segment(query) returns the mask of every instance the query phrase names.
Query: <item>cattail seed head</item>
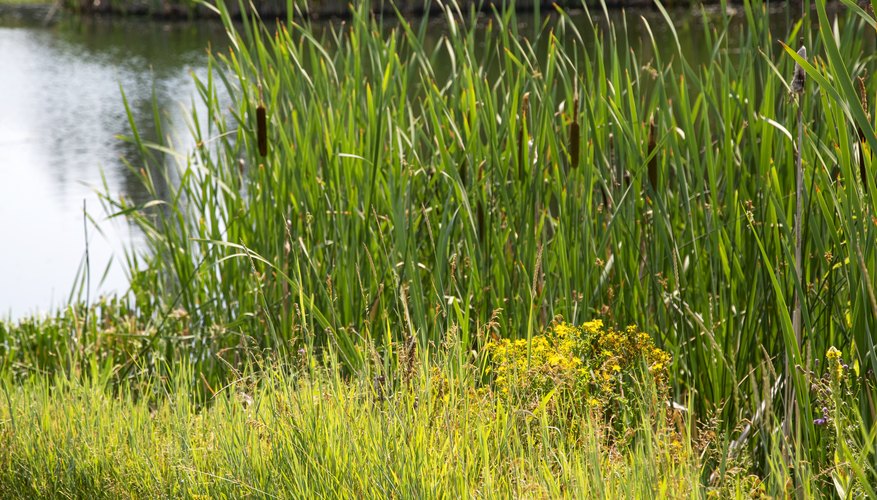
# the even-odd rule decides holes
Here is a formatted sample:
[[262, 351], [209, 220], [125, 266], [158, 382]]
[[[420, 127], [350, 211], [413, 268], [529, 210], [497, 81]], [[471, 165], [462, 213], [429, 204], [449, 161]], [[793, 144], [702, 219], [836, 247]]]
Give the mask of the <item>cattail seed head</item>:
[[266, 109], [264, 105], [260, 103], [256, 110], [257, 120], [257, 141], [259, 153], [261, 157], [265, 157], [267, 154], [267, 122]]
[[527, 138], [525, 135], [525, 125], [529, 108], [529, 101], [530, 93], [526, 92], [522, 97], [520, 125], [518, 132], [518, 154], [519, 176], [522, 180], [525, 175], [525, 158], [524, 154], [527, 147]]
[[[868, 194], [868, 171], [865, 157], [870, 151], [865, 133], [861, 127], [857, 125], [856, 129], [859, 141], [859, 153], [858, 157], [859, 161], [860, 178], [862, 185], [863, 192]], [[869, 122], [871, 121], [871, 116], [869, 110], [867, 96], [867, 91], [864, 77], [859, 77], [858, 81], [860, 89], [860, 98], [862, 107]]]
[[[792, 94], [802, 94], [804, 91], [805, 77], [805, 73], [802, 67], [796, 62], [793, 78], [790, 88]], [[802, 45], [797, 53], [801, 58], [806, 60], [807, 56], [806, 47]]]
[[571, 168], [575, 168], [578, 166], [580, 153], [580, 128], [577, 120], [578, 116], [579, 99], [576, 94], [572, 112], [572, 122], [569, 131], [569, 140], [570, 164]]
[[262, 93], [262, 86], [260, 82], [258, 85], [258, 90], [259, 102], [256, 109], [256, 119], [257, 145], [260, 156], [264, 158], [267, 154], [267, 115]]

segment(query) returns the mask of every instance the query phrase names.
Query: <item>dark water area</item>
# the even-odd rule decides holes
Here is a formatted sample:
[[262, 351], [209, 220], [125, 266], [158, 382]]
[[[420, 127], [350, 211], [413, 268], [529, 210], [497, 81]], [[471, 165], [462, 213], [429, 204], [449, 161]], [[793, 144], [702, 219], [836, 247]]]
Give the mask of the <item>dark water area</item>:
[[[83, 201], [96, 225], [88, 222], [88, 246], [92, 274], [91, 298], [103, 293], [125, 292], [128, 281], [123, 250], [143, 247], [139, 233], [122, 220], [108, 220], [96, 193], [105, 182], [110, 192], [141, 202], [148, 198], [128, 166], [138, 167], [136, 149], [119, 137], [131, 134], [122, 94], [124, 90], [135, 122], [146, 140], [155, 140], [153, 102], [161, 118], [163, 132], [182, 152], [192, 147], [188, 126], [192, 107], [199, 108], [193, 76], [206, 76], [208, 48], [224, 51], [228, 45], [223, 27], [214, 21], [176, 22], [105, 17], [65, 17], [45, 26], [45, 10], [0, 12], [0, 317], [16, 318], [65, 306], [84, 258], [86, 247], [83, 225]], [[625, 23], [634, 55], [647, 66], [653, 58], [651, 35], [659, 47], [675, 45], [671, 31], [657, 10], [612, 11], [599, 23], [606, 29], [611, 23], [618, 31]], [[673, 20], [686, 60], [693, 65], [711, 56], [702, 40], [714, 21], [690, 10], [673, 11]], [[447, 24], [437, 19], [430, 21], [426, 43], [437, 47], [448, 33]], [[793, 22], [794, 13], [785, 9], [770, 15], [778, 37], [785, 37], [785, 31]], [[518, 17], [520, 34], [528, 37], [539, 32], [544, 21], [522, 14]], [[728, 37], [740, 36], [746, 26], [742, 14], [735, 17]], [[584, 12], [572, 12], [575, 25], [585, 26], [588, 20]], [[330, 24], [320, 24], [317, 31], [330, 30]], [[478, 20], [487, 26], [487, 16]], [[592, 13], [598, 20], [605, 14]]]

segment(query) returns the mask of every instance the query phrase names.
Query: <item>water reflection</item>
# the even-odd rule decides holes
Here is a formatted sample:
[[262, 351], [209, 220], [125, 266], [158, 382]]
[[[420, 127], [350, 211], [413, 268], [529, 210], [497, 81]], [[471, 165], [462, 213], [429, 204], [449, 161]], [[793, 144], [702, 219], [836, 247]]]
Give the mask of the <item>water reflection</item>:
[[[65, 20], [47, 28], [37, 23], [17, 20], [0, 26], [0, 155], [0, 315], [18, 316], [64, 304], [84, 254], [82, 203], [85, 199], [90, 213], [100, 224], [103, 235], [91, 228], [89, 245], [93, 283], [97, 282], [109, 260], [123, 258], [122, 247], [138, 237], [123, 223], [106, 221], [93, 190], [102, 184], [102, 169], [111, 190], [142, 202], [145, 195], [124, 162], [136, 163], [136, 148], [116, 138], [131, 132], [119, 89], [124, 89], [134, 118], [144, 136], [154, 140], [153, 94], [162, 117], [163, 132], [185, 147], [188, 134], [185, 107], [190, 106], [195, 90], [190, 73], [205, 74], [207, 46], [219, 47], [225, 42], [221, 25], [211, 23], [161, 25], [144, 21], [96, 19]], [[124, 290], [127, 282], [121, 262], [115, 262], [100, 291]], [[92, 296], [99, 291], [95, 283]]]

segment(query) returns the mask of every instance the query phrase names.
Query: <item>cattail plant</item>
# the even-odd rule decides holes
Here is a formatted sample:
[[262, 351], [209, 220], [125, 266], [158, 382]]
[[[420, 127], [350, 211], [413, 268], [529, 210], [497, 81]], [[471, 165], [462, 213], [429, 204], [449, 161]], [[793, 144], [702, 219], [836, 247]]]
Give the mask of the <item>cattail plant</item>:
[[[801, 101], [804, 92], [805, 80], [805, 73], [802, 67], [796, 62], [792, 81], [790, 87], [791, 93], [798, 103], [797, 112], [798, 134], [796, 153], [796, 211], [794, 228], [795, 236], [795, 274], [800, 283], [802, 279], [802, 259], [803, 171], [802, 163], [803, 147], [803, 107]], [[794, 385], [792, 381], [792, 369], [787, 350], [785, 367], [786, 385], [786, 414], [784, 424], [784, 434], [787, 438], [791, 436], [791, 430], [794, 422], [798, 420], [797, 416], [798, 410], [795, 401]], [[802, 337], [802, 320], [800, 286], [794, 290], [794, 301], [792, 317], [792, 325], [797, 349], [801, 349]], [[797, 53], [802, 59], [806, 59], [806, 47], [802, 44]]]
[[[805, 73], [802, 67], [797, 63], [796, 63], [792, 82], [790, 88], [791, 93], [796, 96], [803, 94], [805, 82]], [[806, 47], [802, 45], [797, 53], [801, 58], [806, 59], [807, 54]]]

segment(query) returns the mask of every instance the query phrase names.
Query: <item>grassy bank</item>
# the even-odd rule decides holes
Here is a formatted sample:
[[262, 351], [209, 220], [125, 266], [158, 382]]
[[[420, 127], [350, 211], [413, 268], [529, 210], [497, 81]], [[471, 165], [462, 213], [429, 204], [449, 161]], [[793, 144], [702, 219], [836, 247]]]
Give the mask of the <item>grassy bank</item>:
[[[762, 479], [752, 474], [746, 456], [727, 460], [728, 444], [714, 426], [693, 423], [686, 413], [659, 404], [650, 411], [615, 415], [626, 422], [624, 435], [612, 434], [611, 425], [590, 407], [559, 395], [534, 407], [476, 384], [479, 374], [473, 365], [450, 371], [451, 362], [416, 367], [409, 376], [388, 379], [365, 373], [343, 381], [336, 369], [309, 368], [310, 360], [304, 354], [295, 368], [244, 373], [202, 403], [192, 387], [205, 383], [187, 364], [177, 365], [171, 378], [143, 380], [136, 388], [112, 383], [113, 365], [93, 363], [84, 372], [67, 377], [32, 377], [16, 385], [3, 380], [4, 400], [0, 410], [0, 493], [5, 498], [61, 497], [256, 497], [389, 498], [499, 497], [556, 498], [756, 498], [791, 494], [791, 477], [777, 448], [768, 457], [773, 473]], [[807, 497], [831, 490], [830, 475], [842, 469], [821, 471], [797, 462], [800, 493]], [[852, 491], [861, 495], [861, 478], [847, 470], [843, 485], [857, 485]], [[152, 388], [153, 396], [143, 397], [144, 384]], [[840, 458], [853, 458], [841, 449]], [[642, 396], [630, 395], [631, 403]]]
[[[428, 35], [427, 20], [373, 16], [363, 3], [346, 23], [325, 28], [302, 22], [266, 26], [254, 17], [239, 25], [219, 6], [234, 49], [212, 57], [210, 75], [197, 86], [208, 114], [192, 116], [196, 150], [177, 152], [171, 144], [145, 143], [131, 124], [141, 160], [132, 166], [154, 199], [140, 205], [106, 192], [106, 208], [140, 226], [150, 250], [131, 254], [131, 295], [91, 310], [77, 306], [44, 323], [0, 326], [0, 346], [8, 395], [7, 428], [27, 419], [27, 410], [57, 403], [71, 412], [79, 390], [107, 404], [102, 427], [70, 432], [87, 440], [120, 435], [108, 422], [159, 407], [184, 414], [153, 417], [166, 428], [130, 437], [120, 456], [141, 461], [142, 484], [160, 484], [196, 469], [182, 480], [197, 492], [246, 487], [335, 493], [405, 486], [399, 493], [430, 491], [432, 479], [456, 492], [564, 493], [705, 494], [721, 483], [755, 475], [773, 496], [796, 488], [802, 496], [865, 493], [875, 478], [875, 349], [877, 247], [872, 152], [877, 145], [869, 104], [875, 96], [873, 15], [850, 3], [835, 17], [818, 1], [810, 18], [773, 33], [763, 3], [749, 2], [736, 23], [727, 13], [704, 13], [702, 48], [681, 41], [666, 10], [656, 23], [593, 11], [578, 25], [562, 9], [524, 26], [510, 9], [482, 17], [451, 2], [442, 12], [443, 36]], [[612, 383], [626, 348], [585, 349], [583, 345], [543, 358], [572, 371], [533, 379], [539, 349], [567, 344], [541, 338], [559, 316], [576, 325], [600, 319], [618, 332], [635, 323], [666, 357], [649, 361], [667, 368], [666, 393], [641, 401]], [[292, 472], [281, 479], [250, 450], [257, 442], [231, 392], [217, 389], [251, 376], [250, 399], [311, 398], [314, 385], [326, 384], [326, 409], [287, 427], [275, 416], [259, 415], [289, 435], [276, 450]], [[38, 466], [41, 458], [62, 449], [56, 442], [29, 449], [31, 423], [12, 432], [9, 459], [31, 464], [7, 475], [11, 485], [36, 469], [47, 486], [67, 479], [93, 481], [101, 469], [69, 477]], [[605, 397], [642, 437], [616, 449], [594, 437], [613, 424], [592, 419], [588, 405]], [[439, 437], [422, 414], [434, 396], [429, 367], [435, 367], [458, 395], [445, 418], [451, 432]], [[200, 465], [183, 444], [199, 419], [214, 416], [210, 429], [232, 440]], [[672, 400], [686, 407], [675, 446], [688, 450], [677, 463], [659, 443], [671, 428], [663, 416]], [[174, 440], [167, 452], [187, 466], [156, 471], [143, 455], [158, 438]], [[398, 397], [400, 420], [390, 425], [377, 398]], [[308, 462], [321, 448], [316, 438], [343, 445], [341, 455]], [[807, 77], [802, 94], [789, 95], [796, 62]], [[500, 351], [521, 361], [504, 366], [490, 346], [522, 340]], [[70, 428], [43, 422], [36, 434], [64, 436]], [[522, 401], [503, 399], [508, 383], [533, 397]], [[630, 23], [644, 23], [648, 38], [632, 39]], [[316, 363], [297, 375], [293, 368], [303, 354]], [[219, 86], [233, 98], [230, 110], [219, 107]], [[541, 400], [557, 402], [557, 413], [537, 412]], [[404, 457], [433, 473], [417, 478]], [[342, 429], [360, 429], [355, 440], [342, 442]], [[693, 63], [691, 50], [705, 50], [706, 63]], [[469, 411], [482, 405], [492, 412], [474, 419]], [[666, 44], [652, 36], [659, 28], [671, 33]], [[801, 184], [795, 176], [798, 156], [803, 164]], [[108, 469], [113, 482], [128, 472]], [[575, 387], [561, 396], [551, 386]], [[510, 376], [499, 367], [524, 367]], [[794, 55], [803, 42], [808, 58]]]
[[[344, 376], [338, 355], [329, 351], [319, 358], [305, 349], [283, 362], [256, 360], [222, 386], [213, 387], [187, 362], [178, 363], [163, 376], [143, 373], [118, 382], [116, 363], [93, 356], [90, 362], [53, 375], [33, 373], [22, 379], [3, 376], [0, 420], [0, 494], [5, 498], [64, 497], [128, 498], [157, 497], [200, 497], [442, 498], [446, 497], [607, 498], [771, 498], [795, 495], [803, 498], [871, 494], [873, 439], [861, 436], [861, 420], [845, 418], [856, 397], [838, 394], [823, 434], [835, 440], [833, 462], [821, 465], [803, 461], [802, 456], [786, 457], [778, 446], [764, 455], [767, 474], [758, 474], [749, 452], [737, 453], [717, 419], [695, 420], [687, 407], [670, 405], [661, 397], [659, 369], [642, 372], [623, 360], [620, 373], [613, 371], [612, 391], [597, 400], [566, 384], [563, 363], [550, 359], [563, 349], [551, 347], [547, 356], [538, 354], [545, 337], [534, 337], [533, 362], [527, 367], [525, 350], [520, 350], [515, 374], [508, 344], [501, 340], [486, 349], [494, 355], [472, 356], [453, 338], [437, 349], [426, 363], [419, 357], [404, 359], [389, 374], [379, 359], [354, 376]], [[536, 392], [530, 381], [550, 376], [555, 382]], [[491, 371], [511, 376], [505, 383], [490, 384]], [[777, 417], [769, 417], [764, 426], [780, 426]], [[831, 387], [841, 387], [841, 377]]]
[[[201, 382], [183, 367], [169, 384], [169, 395], [153, 405], [125, 394], [112, 395], [104, 388], [108, 369], [97, 367], [91, 377], [71, 381], [34, 379], [9, 389], [0, 413], [3, 429], [0, 453], [0, 491], [6, 499], [54, 496], [141, 497], [308, 497], [425, 498], [483, 496], [493, 497], [602, 496], [633, 498], [659, 492], [663, 495], [697, 497], [701, 473], [695, 451], [670, 437], [676, 430], [642, 428], [636, 445], [620, 452], [594, 433], [600, 426], [549, 426], [545, 417], [477, 392], [465, 383], [417, 374], [406, 389], [388, 397], [379, 395], [367, 379], [342, 384], [334, 374], [303, 376], [267, 374], [257, 380], [245, 379], [222, 389], [205, 408], [197, 408], [187, 387]], [[746, 477], [729, 479], [721, 485], [744, 495], [759, 484]]]

